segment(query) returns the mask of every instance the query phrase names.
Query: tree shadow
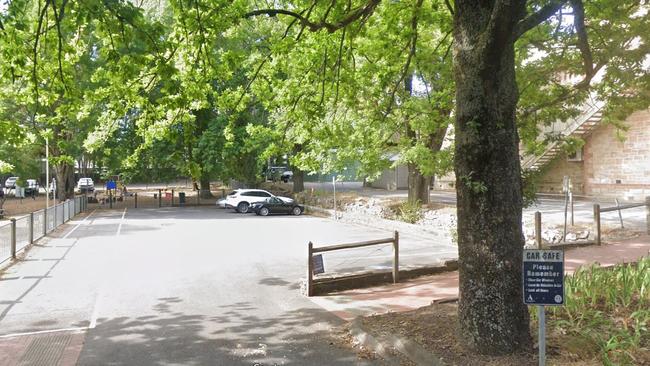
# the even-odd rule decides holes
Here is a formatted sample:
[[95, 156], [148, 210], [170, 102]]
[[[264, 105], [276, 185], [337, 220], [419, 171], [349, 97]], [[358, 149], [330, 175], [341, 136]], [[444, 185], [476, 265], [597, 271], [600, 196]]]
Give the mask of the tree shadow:
[[189, 314], [172, 310], [183, 300], [179, 298], [161, 298], [154, 308], [155, 314], [135, 318], [119, 317], [98, 320], [97, 327], [89, 331], [77, 365], [248, 365], [363, 365], [380, 364], [376, 361], [360, 360], [351, 350], [335, 346], [328, 328], [333, 324], [340, 324], [341, 320], [325, 310], [312, 308], [301, 308], [271, 316], [261, 316], [266, 310], [247, 302], [240, 302], [218, 307], [224, 312], [218, 315]]

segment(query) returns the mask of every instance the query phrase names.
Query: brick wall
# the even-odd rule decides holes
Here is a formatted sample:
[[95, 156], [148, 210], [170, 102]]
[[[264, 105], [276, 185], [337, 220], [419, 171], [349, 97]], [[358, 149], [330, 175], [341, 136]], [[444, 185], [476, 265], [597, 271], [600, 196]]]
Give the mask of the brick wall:
[[634, 113], [625, 121], [630, 130], [624, 132], [624, 140], [619, 139], [616, 134], [616, 129], [610, 125], [605, 125], [596, 129], [587, 140], [584, 149], [584, 175], [585, 193], [591, 195], [615, 197], [638, 201], [643, 200], [645, 196], [650, 196], [650, 109]]
[[543, 168], [542, 175], [539, 182], [539, 192], [548, 193], [562, 193], [563, 177], [568, 176], [570, 177], [572, 186], [572, 193], [581, 195], [585, 193], [583, 176], [584, 166], [584, 161], [568, 161], [565, 153], [560, 153], [555, 159], [550, 162], [547, 166]]

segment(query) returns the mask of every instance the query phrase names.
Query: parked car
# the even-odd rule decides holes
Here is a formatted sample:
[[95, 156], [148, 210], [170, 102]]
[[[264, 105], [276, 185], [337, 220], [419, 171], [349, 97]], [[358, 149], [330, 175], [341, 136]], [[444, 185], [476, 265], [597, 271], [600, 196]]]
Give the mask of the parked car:
[[267, 169], [265, 174], [266, 176], [266, 180], [269, 181], [276, 181], [280, 180], [283, 173], [288, 170], [286, 166], [272, 166]]
[[81, 178], [78, 180], [77, 187], [78, 191], [81, 193], [93, 192], [94, 190], [94, 183], [92, 179], [90, 178]]
[[289, 170], [285, 170], [281, 175], [279, 179], [285, 183], [287, 183], [291, 180], [293, 179], [293, 172]]
[[[276, 196], [265, 190], [253, 189], [239, 189], [230, 193], [226, 198], [225, 207], [235, 209], [241, 213], [247, 213], [251, 204], [264, 201], [268, 198], [275, 197]], [[293, 202], [293, 199], [286, 197], [277, 197], [279, 198], [286, 202]]]
[[16, 183], [19, 178], [20, 177], [9, 177], [5, 182], [4, 187], [8, 189], [15, 189], [16, 187]]
[[217, 207], [222, 208], [226, 208], [226, 198], [220, 198], [222, 199], [218, 199], [216, 202]]
[[33, 179], [27, 179], [26, 181], [25, 194], [27, 196], [33, 196], [38, 194], [39, 192], [40, 186], [37, 180]]
[[287, 202], [277, 197], [270, 197], [264, 201], [255, 203], [251, 205], [250, 209], [258, 215], [265, 216], [272, 214], [288, 214], [299, 215], [304, 212], [304, 207], [293, 202]]

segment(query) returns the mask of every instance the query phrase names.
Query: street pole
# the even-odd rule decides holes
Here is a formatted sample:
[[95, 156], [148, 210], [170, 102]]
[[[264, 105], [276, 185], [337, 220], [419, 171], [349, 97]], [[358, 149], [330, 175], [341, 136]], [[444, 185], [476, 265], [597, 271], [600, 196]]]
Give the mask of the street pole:
[[50, 191], [49, 170], [49, 140], [46, 136], [45, 140], [46, 144], [46, 156], [45, 160], [46, 164], [46, 210], [49, 209], [49, 195]]
[[[537, 305], [538, 323], [538, 349], [539, 353], [538, 366], [546, 366], [546, 356], [545, 313], [545, 309], [544, 305]], [[536, 239], [537, 249], [542, 250], [541, 233], [541, 213], [537, 211], [535, 215], [536, 223]]]
[[335, 176], [332, 177], [333, 189], [334, 207], [334, 217], [336, 221], [337, 219], [337, 215], [336, 196], [336, 180]]

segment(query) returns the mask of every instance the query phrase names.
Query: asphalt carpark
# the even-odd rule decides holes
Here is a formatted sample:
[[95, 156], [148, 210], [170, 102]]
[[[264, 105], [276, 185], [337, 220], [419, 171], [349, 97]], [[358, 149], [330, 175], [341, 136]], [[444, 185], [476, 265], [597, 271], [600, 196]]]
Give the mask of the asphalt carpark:
[[[331, 327], [341, 324], [341, 320], [300, 294], [301, 279], [306, 276], [308, 242], [313, 241], [315, 246], [389, 237], [392, 232], [335, 222], [329, 219], [307, 216], [282, 216], [262, 217], [209, 207], [176, 207], [156, 209], [97, 210], [84, 220], [75, 219], [62, 231], [56, 231], [51, 238], [30, 250], [25, 260], [10, 267], [2, 276], [0, 284], [0, 353], [7, 342], [35, 334], [56, 334], [73, 332], [83, 339], [78, 365], [147, 365], [151, 364], [250, 365], [255, 363], [298, 365], [327, 364], [364, 364], [351, 351], [331, 346], [325, 336]], [[324, 259], [326, 273], [355, 271], [365, 269], [390, 270], [393, 249], [387, 245], [337, 253]], [[428, 238], [404, 235], [400, 239], [400, 258], [404, 266], [429, 264], [456, 256], [456, 248], [448, 243], [437, 243]]]

